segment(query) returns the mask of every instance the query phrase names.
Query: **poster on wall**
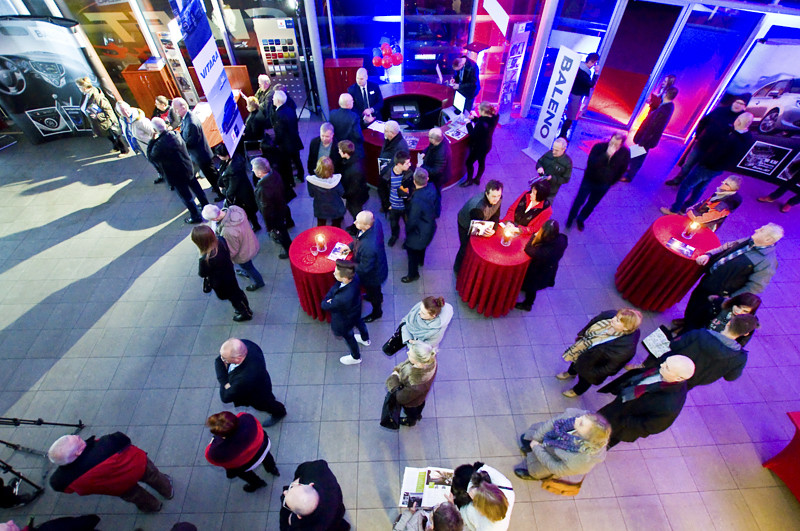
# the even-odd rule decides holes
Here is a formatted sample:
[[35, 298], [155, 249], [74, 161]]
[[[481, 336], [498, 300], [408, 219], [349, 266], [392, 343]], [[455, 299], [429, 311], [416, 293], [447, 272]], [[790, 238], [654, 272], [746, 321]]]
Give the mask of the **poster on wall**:
[[225, 145], [229, 153], [233, 153], [243, 133], [244, 122], [236, 104], [232, 90], [207, 18], [202, 0], [170, 0], [170, 4], [176, 16], [180, 21], [181, 33], [188, 52], [196, 69], [199, 80]]
[[522, 70], [528, 39], [533, 28], [533, 22], [518, 22], [514, 24], [512, 32], [511, 41], [509, 45], [509, 53], [506, 62], [500, 93], [499, 112], [500, 116], [499, 121], [500, 124], [507, 124], [510, 120], [511, 113], [520, 75]]
[[8, 17], [0, 20], [0, 104], [32, 143], [80, 131], [90, 131], [91, 127], [80, 108], [83, 95], [74, 83], [76, 79], [87, 76], [96, 83], [96, 79], [79, 46], [68, 27], [74, 25], [74, 21], [53, 18], [38, 20], [27, 17]]
[[742, 161], [733, 170], [748, 175], [774, 181], [800, 150], [800, 29], [773, 25], [767, 32], [764, 38], [756, 41], [726, 89], [726, 93], [721, 102], [722, 105], [729, 105], [734, 97], [745, 95], [751, 96], [746, 110], [754, 115], [754, 120], [750, 129], [756, 141]]

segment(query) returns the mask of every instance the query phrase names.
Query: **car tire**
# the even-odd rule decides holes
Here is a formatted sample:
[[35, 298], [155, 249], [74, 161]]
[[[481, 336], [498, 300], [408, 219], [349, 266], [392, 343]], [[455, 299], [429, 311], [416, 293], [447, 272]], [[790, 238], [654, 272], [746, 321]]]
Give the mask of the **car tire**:
[[779, 116], [780, 112], [777, 108], [769, 111], [762, 119], [759, 125], [759, 131], [766, 134], [775, 132], [779, 125]]

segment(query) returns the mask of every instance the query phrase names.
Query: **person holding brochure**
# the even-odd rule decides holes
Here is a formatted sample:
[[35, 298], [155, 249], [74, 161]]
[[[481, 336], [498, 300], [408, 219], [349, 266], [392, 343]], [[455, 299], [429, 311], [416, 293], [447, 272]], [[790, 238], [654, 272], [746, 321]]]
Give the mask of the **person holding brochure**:
[[[458, 274], [469, 243], [470, 225], [473, 220], [488, 221], [495, 223], [500, 222], [501, 203], [503, 192], [503, 184], [496, 180], [490, 180], [486, 185], [484, 193], [473, 197], [459, 210], [457, 220], [460, 245], [454, 264], [454, 271]], [[483, 235], [490, 237], [495, 233], [494, 229], [490, 229]]]
[[449, 502], [444, 502], [434, 507], [432, 511], [425, 511], [413, 506], [406, 511], [402, 511], [391, 531], [462, 531], [464, 527], [463, 519], [457, 507], [453, 504]]

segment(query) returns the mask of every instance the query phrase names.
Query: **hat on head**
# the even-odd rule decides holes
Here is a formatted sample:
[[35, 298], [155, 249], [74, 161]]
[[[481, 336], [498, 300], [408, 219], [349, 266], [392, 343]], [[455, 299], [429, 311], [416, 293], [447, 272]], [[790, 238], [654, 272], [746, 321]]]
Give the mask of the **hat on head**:
[[221, 215], [221, 210], [215, 205], [211, 204], [208, 204], [203, 207], [202, 212], [202, 216], [206, 221], [215, 220]]

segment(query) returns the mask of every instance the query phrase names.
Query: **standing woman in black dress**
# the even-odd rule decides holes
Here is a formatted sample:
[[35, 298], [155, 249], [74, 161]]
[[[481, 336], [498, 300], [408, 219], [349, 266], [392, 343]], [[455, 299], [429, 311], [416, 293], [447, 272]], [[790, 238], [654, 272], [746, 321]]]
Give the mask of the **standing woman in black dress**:
[[[485, 160], [492, 147], [492, 138], [499, 119], [496, 108], [491, 104], [487, 102], [482, 102], [479, 106], [479, 116], [471, 122], [466, 125], [469, 133], [469, 154], [466, 161], [467, 171], [467, 179], [459, 186], [464, 187], [472, 185], [479, 185], [482, 176], [485, 170]], [[478, 171], [473, 179], [474, 163], [478, 161]]]
[[199, 276], [203, 277], [203, 292], [209, 292], [213, 290], [219, 299], [230, 301], [234, 309], [234, 315], [233, 320], [238, 322], [251, 320], [253, 316], [246, 295], [239, 287], [227, 243], [223, 238], [218, 238], [212, 229], [206, 225], [198, 225], [192, 229], [191, 239], [198, 248], [201, 254], [199, 261]]
[[538, 291], [555, 285], [555, 280], [559, 262], [568, 246], [568, 239], [566, 235], [559, 232], [559, 225], [557, 221], [550, 219], [533, 235], [524, 250], [531, 258], [522, 286], [522, 290], [525, 294], [524, 300], [516, 304], [515, 308], [530, 312]]

